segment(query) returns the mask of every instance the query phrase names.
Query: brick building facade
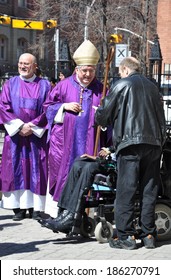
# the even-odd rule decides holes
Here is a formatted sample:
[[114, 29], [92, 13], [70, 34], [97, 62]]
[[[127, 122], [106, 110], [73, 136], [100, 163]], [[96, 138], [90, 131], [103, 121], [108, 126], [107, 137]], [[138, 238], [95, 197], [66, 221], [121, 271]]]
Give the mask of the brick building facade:
[[170, 14], [171, 10], [171, 0], [158, 0], [158, 4], [157, 23], [157, 31], [159, 38], [162, 55], [163, 60], [162, 63], [162, 73], [164, 73], [166, 74], [171, 72], [171, 18]]

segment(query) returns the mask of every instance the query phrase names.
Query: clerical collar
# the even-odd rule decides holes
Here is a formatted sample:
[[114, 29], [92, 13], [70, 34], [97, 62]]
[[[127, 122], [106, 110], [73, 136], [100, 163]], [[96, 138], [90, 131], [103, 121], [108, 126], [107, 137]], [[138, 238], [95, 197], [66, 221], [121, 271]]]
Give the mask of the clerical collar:
[[33, 82], [35, 80], [36, 76], [35, 73], [31, 78], [27, 79], [20, 75], [20, 78], [25, 81], [28, 82]]
[[86, 84], [81, 83], [80, 79], [79, 79], [77, 74], [76, 73], [76, 77], [81, 87], [85, 88], [89, 86], [88, 85], [91, 83], [84, 85]]

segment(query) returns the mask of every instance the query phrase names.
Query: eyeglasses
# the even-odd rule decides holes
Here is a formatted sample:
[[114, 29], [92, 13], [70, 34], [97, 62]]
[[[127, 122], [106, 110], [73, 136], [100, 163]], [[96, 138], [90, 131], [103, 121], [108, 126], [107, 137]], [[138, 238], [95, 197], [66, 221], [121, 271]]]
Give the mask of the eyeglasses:
[[91, 74], [91, 75], [95, 73], [95, 69], [86, 69], [78, 68], [83, 74], [87, 74], [87, 73]]
[[22, 62], [18, 62], [19, 67], [20, 66], [24, 65], [22, 66], [28, 66], [32, 64], [30, 63]]

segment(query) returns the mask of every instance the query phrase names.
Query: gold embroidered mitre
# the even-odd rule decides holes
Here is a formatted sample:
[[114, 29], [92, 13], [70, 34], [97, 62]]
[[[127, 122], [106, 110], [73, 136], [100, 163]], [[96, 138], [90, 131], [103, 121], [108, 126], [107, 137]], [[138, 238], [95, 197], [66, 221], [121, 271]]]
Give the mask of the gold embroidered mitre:
[[98, 51], [94, 45], [88, 40], [85, 40], [77, 49], [74, 53], [73, 56], [74, 62], [75, 60], [76, 65], [96, 65], [98, 63], [100, 56]]

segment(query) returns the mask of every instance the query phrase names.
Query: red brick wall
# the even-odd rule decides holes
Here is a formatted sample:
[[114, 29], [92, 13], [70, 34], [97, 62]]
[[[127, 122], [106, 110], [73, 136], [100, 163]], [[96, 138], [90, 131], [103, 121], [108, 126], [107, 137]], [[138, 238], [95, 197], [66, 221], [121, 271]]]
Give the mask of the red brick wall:
[[160, 45], [163, 59], [162, 63], [170, 64], [171, 64], [171, 0], [158, 0], [158, 6], [157, 25], [157, 31], [159, 38]]

